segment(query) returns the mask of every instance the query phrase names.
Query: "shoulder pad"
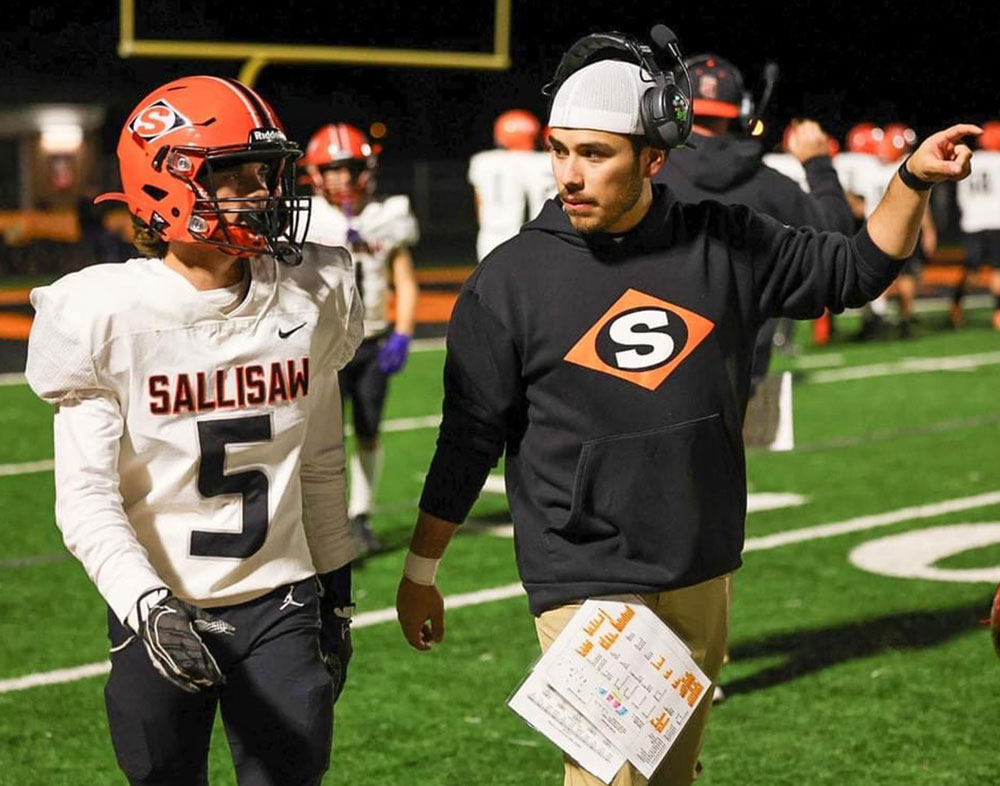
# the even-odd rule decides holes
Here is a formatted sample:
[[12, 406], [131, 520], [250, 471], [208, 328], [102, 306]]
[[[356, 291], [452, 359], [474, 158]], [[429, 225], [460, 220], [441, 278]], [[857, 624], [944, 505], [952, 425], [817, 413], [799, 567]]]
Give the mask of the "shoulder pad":
[[383, 240], [391, 247], [415, 245], [419, 239], [419, 230], [416, 219], [411, 210], [409, 199], [406, 195], [394, 195], [381, 202], [371, 204], [373, 209], [368, 216], [362, 215], [365, 219], [362, 234], [367, 238]]

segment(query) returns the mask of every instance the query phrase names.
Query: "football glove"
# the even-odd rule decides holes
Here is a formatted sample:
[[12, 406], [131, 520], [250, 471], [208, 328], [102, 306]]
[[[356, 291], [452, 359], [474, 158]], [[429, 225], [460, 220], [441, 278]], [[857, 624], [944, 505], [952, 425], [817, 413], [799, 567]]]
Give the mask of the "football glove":
[[193, 693], [224, 683], [224, 678], [214, 657], [198, 633], [234, 635], [235, 629], [231, 624], [177, 598], [170, 593], [143, 610], [138, 623], [138, 634], [154, 667], [162, 676], [181, 689]]
[[380, 370], [386, 374], [395, 374], [405, 366], [408, 356], [410, 341], [410, 337], [404, 334], [393, 332], [381, 347], [377, 357], [377, 363]]
[[319, 639], [320, 652], [326, 667], [333, 681], [335, 703], [346, 684], [348, 665], [353, 653], [350, 626], [355, 606], [351, 601], [351, 564], [349, 563], [341, 568], [318, 576], [320, 587], [320, 617], [321, 625]]

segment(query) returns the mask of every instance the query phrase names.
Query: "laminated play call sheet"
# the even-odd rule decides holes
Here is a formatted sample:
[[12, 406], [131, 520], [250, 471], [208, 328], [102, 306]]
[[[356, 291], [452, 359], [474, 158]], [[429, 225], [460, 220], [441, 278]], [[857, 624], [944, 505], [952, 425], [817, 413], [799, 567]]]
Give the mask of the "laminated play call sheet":
[[693, 660], [686, 645], [641, 601], [586, 600], [510, 699], [509, 707], [599, 779], [608, 784], [626, 760], [649, 779], [710, 687], [710, 682]]

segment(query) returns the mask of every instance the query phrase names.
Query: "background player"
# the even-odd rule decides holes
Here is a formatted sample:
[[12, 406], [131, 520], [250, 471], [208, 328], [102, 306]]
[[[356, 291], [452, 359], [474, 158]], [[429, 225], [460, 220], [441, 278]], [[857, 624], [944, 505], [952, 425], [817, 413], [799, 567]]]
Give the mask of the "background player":
[[476, 208], [479, 231], [477, 239], [477, 259], [481, 261], [496, 246], [517, 234], [523, 223], [537, 215], [545, 201], [555, 195], [556, 191], [549, 154], [538, 150], [542, 126], [534, 115], [523, 109], [511, 109], [500, 115], [494, 123], [494, 137], [495, 149], [477, 153], [470, 159], [468, 178], [475, 191]]
[[145, 257], [87, 268], [31, 293], [36, 313], [25, 376], [38, 396], [54, 404], [56, 517], [65, 541], [107, 601], [112, 670], [105, 691], [111, 736], [120, 766], [132, 784], [205, 784], [210, 735], [219, 706], [240, 784], [319, 784], [329, 762], [333, 702], [342, 687], [350, 652], [350, 539], [344, 500], [344, 459], [337, 373], [361, 340], [361, 316], [346, 251], [300, 243], [309, 201], [293, 197], [294, 161], [301, 155], [261, 96], [234, 80], [188, 76], [149, 94], [130, 115], [117, 147], [124, 193], [103, 196], [126, 202], [135, 220], [137, 246]]
[[966, 258], [964, 269], [954, 291], [950, 314], [952, 325], [959, 328], [963, 323], [962, 300], [964, 296], [968, 274], [983, 265], [990, 265], [992, 269], [989, 284], [990, 291], [994, 298], [993, 327], [1000, 332], [1000, 120], [983, 124], [983, 133], [979, 139], [981, 151], [976, 157], [976, 168], [969, 178], [957, 184], [956, 197], [961, 213], [960, 226], [965, 236]]
[[[803, 164], [791, 152], [790, 143], [801, 121], [795, 120], [787, 125], [783, 132], [780, 153], [773, 152], [764, 154], [762, 160], [765, 165], [779, 172], [792, 180], [807, 194], [811, 191]], [[835, 138], [828, 136], [828, 154], [832, 160], [839, 154], [840, 149], [839, 144]]]
[[[419, 293], [410, 249], [419, 239], [418, 225], [405, 195], [375, 198], [377, 159], [378, 152], [360, 130], [344, 122], [324, 126], [311, 137], [305, 161], [315, 189], [308, 238], [324, 245], [345, 245], [352, 253], [357, 284], [364, 304], [364, 339], [354, 359], [340, 372], [340, 384], [344, 400], [351, 399], [356, 448], [351, 460], [351, 483], [348, 510], [358, 555], [381, 550], [382, 544], [372, 529], [370, 522], [383, 459], [379, 433], [389, 377], [405, 367], [414, 328], [416, 307]], [[390, 275], [395, 294], [395, 321], [390, 322]]]
[[[754, 108], [739, 68], [714, 53], [690, 57], [686, 62], [692, 83], [694, 119], [691, 147], [674, 150], [653, 182], [664, 182], [681, 201], [694, 202], [710, 199], [725, 203], [746, 205], [792, 226], [849, 233], [853, 228], [852, 217], [831, 162], [829, 138], [814, 121], [797, 122], [787, 136], [790, 151], [797, 164], [803, 168], [810, 193], [806, 193], [792, 179], [763, 164], [761, 143], [748, 137], [747, 132]], [[770, 320], [759, 331], [753, 368], [752, 388], [754, 392], [767, 375], [776, 323]], [[684, 75], [677, 71], [676, 78], [683, 85]], [[775, 390], [774, 407], [780, 399]], [[776, 414], [767, 421], [779, 422]]]
[[[854, 174], [852, 186], [864, 201], [866, 217], [870, 216], [880, 201], [903, 158], [912, 150], [916, 140], [916, 133], [906, 125], [898, 122], [888, 124], [877, 132], [872, 131], [876, 162], [872, 165], [860, 167]], [[904, 338], [911, 335], [918, 278], [922, 261], [935, 253], [937, 242], [937, 233], [929, 208], [922, 218], [920, 238], [914, 254], [903, 267], [896, 281], [896, 290], [899, 306], [898, 334]], [[859, 339], [867, 339], [883, 331], [886, 308], [886, 296], [882, 295], [865, 308]]]
[[865, 216], [865, 199], [859, 191], [861, 181], [866, 178], [866, 170], [879, 168], [877, 153], [878, 143], [884, 133], [881, 128], [868, 121], [863, 121], [853, 126], [848, 132], [846, 138], [846, 150], [835, 157], [833, 164], [859, 227], [863, 223]]

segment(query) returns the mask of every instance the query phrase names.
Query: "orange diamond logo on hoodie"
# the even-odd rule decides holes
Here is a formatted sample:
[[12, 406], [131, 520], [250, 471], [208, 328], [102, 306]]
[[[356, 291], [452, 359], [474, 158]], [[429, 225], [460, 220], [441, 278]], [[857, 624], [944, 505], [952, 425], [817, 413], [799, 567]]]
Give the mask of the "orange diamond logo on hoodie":
[[712, 331], [715, 323], [692, 311], [633, 289], [628, 289], [597, 321], [565, 355], [564, 360], [589, 369], [617, 377], [652, 391], [657, 389]]

